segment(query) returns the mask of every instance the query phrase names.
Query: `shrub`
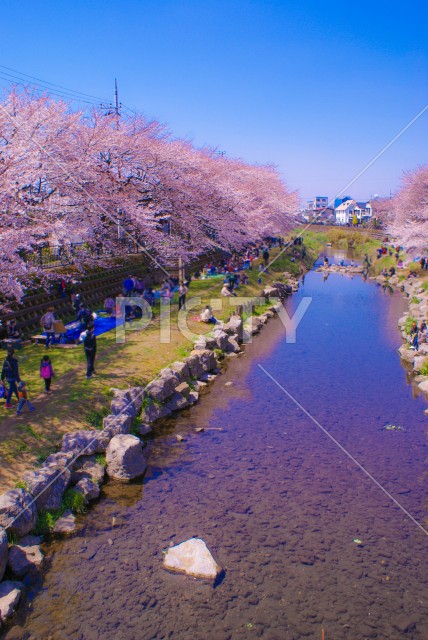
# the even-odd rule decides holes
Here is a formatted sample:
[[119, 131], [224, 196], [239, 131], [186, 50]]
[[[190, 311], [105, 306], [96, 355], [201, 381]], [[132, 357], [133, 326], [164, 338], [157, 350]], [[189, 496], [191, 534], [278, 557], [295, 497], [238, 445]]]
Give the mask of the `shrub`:
[[82, 514], [86, 512], [85, 500], [84, 496], [79, 492], [73, 489], [67, 489], [63, 497], [61, 512], [70, 509], [77, 514]]
[[414, 317], [410, 316], [406, 319], [405, 326], [405, 331], [407, 335], [410, 335], [410, 331], [412, 324], [412, 323], [416, 321]]
[[420, 370], [420, 374], [426, 376], [428, 376], [428, 360], [422, 367]]

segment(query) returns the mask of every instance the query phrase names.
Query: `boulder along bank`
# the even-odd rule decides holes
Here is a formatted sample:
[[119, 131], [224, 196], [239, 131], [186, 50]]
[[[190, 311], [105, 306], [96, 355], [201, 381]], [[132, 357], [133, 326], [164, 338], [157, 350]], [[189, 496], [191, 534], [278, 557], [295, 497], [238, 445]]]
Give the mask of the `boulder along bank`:
[[[298, 290], [299, 282], [286, 271], [279, 281], [265, 287], [262, 294], [266, 303], [272, 304], [263, 314], [250, 316], [244, 321], [240, 315], [232, 315], [227, 323], [215, 325], [210, 333], [198, 337], [189, 356], [161, 370], [157, 376], [144, 387], [131, 387], [127, 389], [112, 389], [113, 397], [110, 407], [110, 414], [104, 418], [102, 430], [81, 430], [63, 435], [60, 451], [50, 455], [39, 468], [26, 472], [16, 487], [0, 495], [0, 626], [13, 623], [13, 615], [23, 598], [26, 587], [43, 568], [43, 535], [39, 535], [42, 522], [52, 536], [72, 535], [77, 530], [76, 513], [82, 513], [91, 502], [99, 498], [101, 485], [108, 478], [114, 481], [126, 483], [142, 477], [147, 467], [144, 438], [168, 417], [197, 403], [201, 393], [222, 371], [228, 359], [239, 357], [251, 337], [259, 334], [265, 324], [278, 313], [283, 299]], [[255, 309], [260, 300], [255, 299], [250, 307]]]

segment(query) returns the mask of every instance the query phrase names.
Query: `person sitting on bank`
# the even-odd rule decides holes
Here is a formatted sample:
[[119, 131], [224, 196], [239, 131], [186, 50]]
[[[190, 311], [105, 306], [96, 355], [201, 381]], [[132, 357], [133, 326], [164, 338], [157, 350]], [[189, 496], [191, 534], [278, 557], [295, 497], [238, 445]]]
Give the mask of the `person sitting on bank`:
[[206, 305], [205, 309], [204, 309], [200, 315], [200, 321], [202, 322], [216, 324], [217, 322], [216, 318], [214, 317], [212, 312], [212, 308], [210, 305]]
[[7, 324], [7, 334], [8, 338], [14, 340], [18, 340], [21, 338], [22, 334], [21, 330], [18, 327], [16, 319], [11, 319]]
[[107, 297], [104, 302], [104, 310], [111, 316], [115, 315], [114, 314], [115, 308], [115, 302], [113, 298], [109, 297]]

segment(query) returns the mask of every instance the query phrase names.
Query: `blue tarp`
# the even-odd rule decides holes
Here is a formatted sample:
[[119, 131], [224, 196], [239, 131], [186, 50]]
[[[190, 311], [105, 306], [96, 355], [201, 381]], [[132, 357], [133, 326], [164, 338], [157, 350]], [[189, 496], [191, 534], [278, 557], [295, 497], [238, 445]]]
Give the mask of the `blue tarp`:
[[[98, 315], [94, 322], [94, 332], [96, 336], [100, 335], [109, 331], [116, 327], [116, 318], [102, 315]], [[78, 320], [65, 326], [66, 327], [65, 342], [69, 342], [72, 343], [77, 342], [82, 332], [81, 324]], [[118, 318], [117, 323], [119, 325], [123, 324], [123, 320]], [[97, 314], [102, 314], [102, 311], [98, 311]], [[42, 334], [46, 336], [46, 333]]]

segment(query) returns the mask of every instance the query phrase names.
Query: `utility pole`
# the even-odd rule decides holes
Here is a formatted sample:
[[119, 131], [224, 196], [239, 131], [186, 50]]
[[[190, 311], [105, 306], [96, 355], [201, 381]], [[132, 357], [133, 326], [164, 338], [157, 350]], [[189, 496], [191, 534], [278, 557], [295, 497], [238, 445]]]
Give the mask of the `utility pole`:
[[119, 103], [118, 96], [118, 89], [117, 80], [115, 77], [115, 112], [117, 116], [120, 116], [121, 103]]
[[115, 97], [114, 101], [114, 105], [111, 103], [107, 105], [103, 104], [100, 105], [100, 109], [104, 111], [106, 116], [111, 115], [116, 115], [118, 119], [121, 115], [121, 111], [122, 105], [119, 101], [119, 99], [117, 79], [115, 77], [115, 89], [114, 93]]

